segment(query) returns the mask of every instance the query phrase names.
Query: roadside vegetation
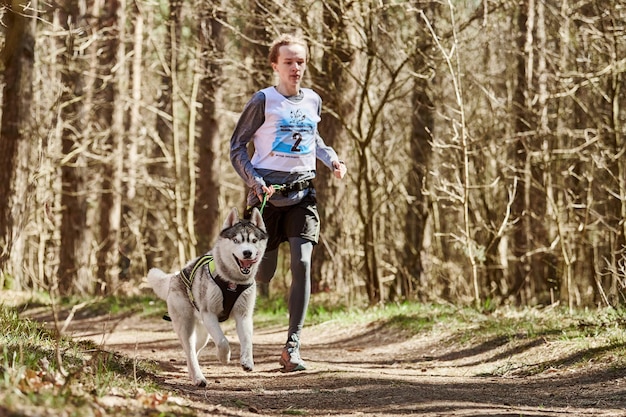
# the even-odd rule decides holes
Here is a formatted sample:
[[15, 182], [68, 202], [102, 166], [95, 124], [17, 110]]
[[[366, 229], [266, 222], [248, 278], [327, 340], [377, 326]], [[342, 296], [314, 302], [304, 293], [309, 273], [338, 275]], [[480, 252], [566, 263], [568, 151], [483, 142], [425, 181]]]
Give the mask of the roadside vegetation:
[[[5, 301], [0, 308], [0, 347], [2, 355], [0, 369], [0, 416], [182, 416], [194, 414], [184, 400], [158, 387], [157, 366], [153, 363], [119, 355], [91, 342], [72, 340], [59, 334], [64, 323], [39, 323], [26, 318], [24, 312], [35, 307], [64, 311], [67, 318], [75, 305], [82, 306], [78, 314], [87, 316], [136, 314], [151, 318], [165, 312], [165, 304], [150, 297], [117, 298], [110, 297], [87, 301], [65, 300], [55, 307], [46, 296], [18, 303]], [[309, 326], [335, 323], [339, 326], [375, 326], [405, 339], [442, 333], [447, 347], [470, 348], [487, 344], [510, 345], [512, 352], [521, 352], [539, 343], [552, 343], [556, 350], [561, 345], [568, 345], [568, 354], [545, 358], [534, 358], [522, 367], [495, 369], [490, 375], [535, 375], [551, 369], [583, 367], [596, 362], [614, 368], [626, 368], [626, 312], [614, 309], [568, 312], [560, 308], [526, 309], [505, 308], [492, 311], [483, 311], [443, 304], [421, 304], [417, 303], [395, 304], [367, 309], [334, 307], [315, 299], [309, 313]], [[284, 322], [286, 307], [283, 301], [262, 299], [257, 305], [256, 328], [276, 326]]]
[[[2, 354], [0, 368], [0, 415], [5, 416], [143, 416], [178, 416], [193, 415], [175, 401], [168, 401], [168, 394], [161, 391], [155, 381], [155, 365], [148, 361], [140, 361], [111, 352], [92, 342], [73, 340], [60, 334], [61, 322], [44, 324], [20, 316], [20, 312], [26, 309], [44, 305], [51, 300], [44, 295], [18, 306], [3, 304], [0, 308], [0, 348]], [[140, 314], [136, 298], [123, 300], [114, 297], [83, 303], [84, 309], [80, 314], [101, 315], [135, 313]], [[67, 299], [58, 308], [68, 310], [80, 303]], [[150, 312], [150, 302], [141, 303], [141, 311]], [[51, 309], [58, 307], [49, 304]]]

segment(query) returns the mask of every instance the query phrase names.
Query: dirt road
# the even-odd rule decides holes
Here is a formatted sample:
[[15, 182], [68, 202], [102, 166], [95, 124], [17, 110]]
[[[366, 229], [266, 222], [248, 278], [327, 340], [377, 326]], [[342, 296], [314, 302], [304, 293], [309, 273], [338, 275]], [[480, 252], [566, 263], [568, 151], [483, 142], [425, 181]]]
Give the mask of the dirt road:
[[407, 338], [374, 324], [357, 327], [336, 322], [330, 322], [304, 328], [302, 354], [310, 367], [306, 372], [281, 374], [277, 361], [285, 333], [285, 328], [255, 329], [254, 346], [256, 369], [250, 373], [244, 372], [238, 364], [239, 347], [232, 320], [225, 326], [233, 351], [233, 361], [228, 365], [219, 365], [212, 347], [202, 352], [201, 365], [209, 383], [207, 388], [193, 387], [188, 379], [182, 351], [169, 323], [159, 319], [146, 319], [133, 315], [125, 317], [105, 317], [75, 318], [67, 331], [76, 337], [90, 339], [110, 350], [122, 353], [130, 357], [157, 361], [160, 365], [161, 386], [165, 392], [196, 411], [197, 415], [248, 416], [302, 415], [307, 416], [395, 416], [399, 415], [450, 416], [626, 416], [626, 369], [612, 367], [610, 363], [569, 366], [579, 361], [581, 353], [574, 344], [565, 341], [549, 342], [541, 339], [513, 341], [501, 339], [479, 343], [453, 342], [444, 330]]

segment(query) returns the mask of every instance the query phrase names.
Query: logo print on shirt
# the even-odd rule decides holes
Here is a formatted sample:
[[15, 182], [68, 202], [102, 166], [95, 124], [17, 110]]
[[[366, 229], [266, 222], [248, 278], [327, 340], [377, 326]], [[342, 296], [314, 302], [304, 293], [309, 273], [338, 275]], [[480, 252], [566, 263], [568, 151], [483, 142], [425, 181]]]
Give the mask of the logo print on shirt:
[[306, 117], [299, 108], [298, 110], [292, 110], [290, 113], [291, 118], [291, 122], [295, 125], [296, 125], [302, 122], [306, 119]]
[[314, 144], [315, 123], [312, 123], [307, 117], [306, 113], [300, 109], [290, 111], [288, 117], [279, 122], [274, 148], [275, 152], [305, 154], [310, 153]]

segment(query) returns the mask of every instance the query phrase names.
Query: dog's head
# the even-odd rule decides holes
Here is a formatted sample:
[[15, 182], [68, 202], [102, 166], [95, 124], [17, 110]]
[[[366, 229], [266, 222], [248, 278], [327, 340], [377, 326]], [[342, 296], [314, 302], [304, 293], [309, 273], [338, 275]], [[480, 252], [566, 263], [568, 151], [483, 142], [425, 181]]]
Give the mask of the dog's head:
[[[259, 263], [264, 255], [267, 244], [268, 236], [263, 219], [258, 209], [253, 208], [250, 220], [240, 219], [236, 208], [233, 208], [226, 219], [219, 237], [217, 246], [213, 250], [217, 256], [216, 260], [222, 264], [226, 271], [222, 271], [225, 279], [231, 278], [240, 281], [247, 281], [254, 279]], [[236, 277], [235, 271], [240, 275]]]

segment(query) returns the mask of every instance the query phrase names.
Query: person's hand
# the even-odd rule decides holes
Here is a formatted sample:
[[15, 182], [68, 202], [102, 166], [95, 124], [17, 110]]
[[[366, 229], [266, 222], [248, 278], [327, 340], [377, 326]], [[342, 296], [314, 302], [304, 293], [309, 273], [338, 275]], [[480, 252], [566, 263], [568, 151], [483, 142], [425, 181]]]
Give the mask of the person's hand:
[[333, 173], [336, 178], [341, 179], [345, 176], [347, 172], [347, 168], [344, 162], [342, 161], [333, 161], [333, 169], [334, 167]]
[[268, 200], [269, 200], [274, 193], [276, 189], [272, 186], [268, 186], [270, 187], [264, 185], [263, 187], [262, 185], [262, 193], [257, 193], [257, 196], [260, 202], [262, 202], [264, 198], [265, 195]]

